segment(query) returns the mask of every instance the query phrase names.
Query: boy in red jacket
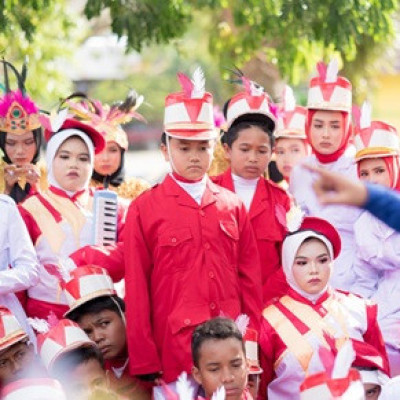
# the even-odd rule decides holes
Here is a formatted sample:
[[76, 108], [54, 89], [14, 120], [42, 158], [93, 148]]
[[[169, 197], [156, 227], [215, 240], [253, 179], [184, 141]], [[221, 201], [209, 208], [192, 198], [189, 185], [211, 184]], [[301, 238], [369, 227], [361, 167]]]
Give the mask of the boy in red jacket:
[[241, 312], [250, 315], [250, 324], [258, 329], [261, 306], [261, 274], [256, 243], [244, 205], [233, 193], [212, 183], [206, 174], [212, 159], [213, 148], [217, 132], [214, 126], [212, 95], [204, 91], [204, 78], [201, 71], [196, 70], [192, 80], [178, 73], [183, 91], [167, 95], [166, 102], [162, 151], [172, 170], [160, 184], [142, 194], [130, 206], [126, 220], [124, 249], [125, 263], [127, 334], [131, 373], [151, 379], [162, 374], [163, 379], [168, 383], [174, 382], [182, 371], [191, 372], [190, 340], [193, 331], [199, 324], [222, 314], [235, 319]]

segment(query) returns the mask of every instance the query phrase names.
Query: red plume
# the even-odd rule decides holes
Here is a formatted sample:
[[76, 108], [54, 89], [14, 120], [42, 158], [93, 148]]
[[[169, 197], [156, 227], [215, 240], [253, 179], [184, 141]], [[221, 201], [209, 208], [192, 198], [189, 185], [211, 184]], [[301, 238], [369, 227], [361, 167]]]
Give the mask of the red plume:
[[194, 87], [193, 83], [189, 77], [184, 74], [178, 71], [177, 76], [182, 88], [182, 90], [187, 98], [191, 98], [192, 92]]
[[323, 82], [324, 80], [325, 82], [327, 70], [327, 65], [323, 62], [322, 61], [317, 63], [317, 69], [319, 76]]
[[164, 395], [166, 400], [179, 400], [179, 398], [177, 394], [173, 391], [171, 389], [165, 382], [164, 380], [160, 379], [159, 380], [159, 381], [161, 384]]
[[241, 79], [247, 93], [250, 94], [251, 94], [251, 81], [247, 78], [244, 76], [242, 76]]

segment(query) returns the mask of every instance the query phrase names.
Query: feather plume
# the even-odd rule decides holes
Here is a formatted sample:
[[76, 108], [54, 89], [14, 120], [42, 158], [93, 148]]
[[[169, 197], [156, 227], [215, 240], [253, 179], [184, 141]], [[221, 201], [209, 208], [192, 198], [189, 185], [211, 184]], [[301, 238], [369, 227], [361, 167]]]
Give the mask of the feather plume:
[[305, 214], [303, 210], [301, 210], [301, 208], [297, 206], [292, 206], [290, 210], [286, 214], [286, 225], [289, 232], [293, 232], [297, 231], [300, 227], [304, 218]]
[[184, 93], [185, 97], [190, 98], [191, 98], [191, 96], [193, 88], [193, 83], [188, 76], [180, 72], [178, 72], [177, 75], [177, 77], [181, 85], [182, 90]]
[[204, 96], [205, 90], [205, 78], [204, 73], [201, 67], [199, 65], [195, 70], [192, 77], [193, 89], [191, 97], [194, 98], [201, 98]]
[[352, 114], [354, 122], [354, 126], [357, 128], [360, 128], [361, 112], [360, 107], [357, 105], [353, 105], [352, 108]]
[[239, 331], [241, 332], [242, 336], [244, 336], [248, 327], [250, 320], [249, 316], [246, 314], [241, 314], [236, 318], [235, 323], [237, 326]]
[[39, 112], [38, 108], [32, 100], [28, 97], [23, 95], [23, 93], [19, 90], [11, 91], [7, 93], [3, 98], [0, 104], [0, 116], [5, 117], [7, 114], [11, 105], [14, 101], [19, 103], [26, 112], [28, 114], [35, 114]]
[[222, 384], [212, 395], [211, 400], [225, 400], [226, 396], [226, 391], [224, 386]]
[[323, 61], [319, 62], [318, 62], [316, 66], [318, 73], [319, 76], [322, 81], [324, 81], [326, 80], [327, 66]]
[[244, 76], [242, 76], [242, 83], [245, 88], [245, 91], [250, 95], [252, 94], [251, 83], [251, 81], [247, 78]]
[[164, 380], [160, 379], [159, 381], [160, 381], [164, 395], [165, 400], [179, 400], [179, 398], [177, 394], [166, 384]]
[[187, 374], [184, 370], [180, 375], [177, 380], [176, 385], [176, 389], [179, 396], [179, 400], [193, 400], [194, 396], [194, 391], [192, 386], [189, 380], [188, 379]]
[[296, 105], [296, 101], [294, 95], [293, 90], [290, 86], [286, 85], [284, 89], [283, 100], [283, 107], [285, 111], [292, 111], [294, 110]]
[[41, 333], [46, 333], [49, 331], [50, 327], [49, 323], [46, 320], [35, 317], [36, 318], [27, 318], [27, 320], [29, 324], [36, 332]]
[[269, 103], [269, 108], [271, 113], [276, 119], [279, 118], [280, 114], [280, 111], [278, 105], [277, 105], [273, 103]]
[[348, 340], [341, 348], [338, 352], [335, 361], [331, 377], [334, 379], [338, 379], [346, 377], [356, 356], [351, 340]]
[[23, 86], [22, 86], [21, 90], [25, 95], [25, 83], [27, 76], [27, 67], [29, 59], [28, 56], [25, 56], [24, 61], [22, 66], [21, 75], [21, 82]]
[[59, 319], [53, 311], [50, 311], [49, 316], [48, 314], [47, 321], [48, 323], [50, 328], [54, 327], [55, 326], [59, 323]]
[[362, 129], [367, 128], [371, 126], [371, 121], [372, 107], [370, 102], [366, 101], [364, 101], [364, 102], [361, 109], [360, 120], [360, 129]]
[[277, 203], [275, 206], [275, 215], [279, 223], [286, 229], [287, 229], [287, 213], [285, 207], [281, 204]]
[[337, 77], [339, 68], [339, 66], [337, 58], [333, 58], [329, 63], [327, 68], [325, 82], [328, 83], [332, 83], [337, 81]]

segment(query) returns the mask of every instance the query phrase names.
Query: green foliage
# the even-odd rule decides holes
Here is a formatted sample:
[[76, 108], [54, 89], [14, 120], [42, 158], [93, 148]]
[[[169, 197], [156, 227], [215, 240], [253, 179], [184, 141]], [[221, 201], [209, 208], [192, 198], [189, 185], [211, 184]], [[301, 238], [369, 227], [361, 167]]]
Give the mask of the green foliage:
[[[60, 98], [68, 94], [72, 89], [72, 83], [65, 74], [65, 60], [71, 56], [84, 32], [82, 28], [78, 29], [77, 25], [78, 17], [66, 9], [64, 0], [55, 1], [49, 0], [31, 0], [27, 1], [10, 0], [0, 2], [0, 17], [3, 21], [0, 25], [0, 48], [5, 59], [13, 63], [20, 70], [25, 56], [29, 59], [26, 85], [28, 93], [38, 103], [41, 108], [48, 109], [54, 106]], [[10, 75], [13, 89], [14, 77]], [[3, 81], [2, 73], [0, 73], [0, 81]]]

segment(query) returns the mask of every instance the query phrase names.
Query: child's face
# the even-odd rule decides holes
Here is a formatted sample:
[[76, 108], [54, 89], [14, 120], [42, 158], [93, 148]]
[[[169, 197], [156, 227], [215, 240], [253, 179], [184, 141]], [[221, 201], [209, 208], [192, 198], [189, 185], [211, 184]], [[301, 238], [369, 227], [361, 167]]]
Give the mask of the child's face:
[[89, 153], [86, 144], [79, 138], [73, 137], [66, 140], [59, 148], [54, 158], [52, 167], [54, 176], [58, 183], [64, 190], [71, 191], [77, 191], [83, 189], [88, 179], [92, 172]]
[[172, 162], [170, 163], [175, 172], [184, 178], [190, 180], [196, 180], [201, 179], [209, 169], [212, 159], [214, 141], [187, 140], [172, 138], [166, 138], [169, 142], [170, 154], [166, 145], [162, 144], [161, 149], [166, 161]]
[[7, 133], [5, 144], [5, 151], [13, 164], [20, 166], [26, 165], [32, 162], [32, 161], [37, 149], [36, 143], [33, 132], [28, 132], [21, 135]]
[[193, 367], [193, 376], [198, 383], [203, 386], [207, 398], [211, 398], [212, 394], [222, 385], [225, 387], [227, 400], [240, 400], [247, 383], [247, 377], [248, 369], [243, 349], [242, 344], [237, 338], [229, 338], [227, 339], [213, 339], [203, 342], [199, 350], [199, 358], [198, 367]]
[[391, 181], [389, 172], [387, 166], [385, 162], [382, 158], [367, 158], [369, 159], [364, 159], [359, 162], [359, 173], [360, 179], [373, 183], [383, 185], [387, 187], [391, 187]]
[[0, 352], [0, 385], [4, 385], [11, 382], [15, 381], [21, 378], [26, 371], [31, 367], [33, 361], [34, 355], [33, 346], [28, 344], [25, 342], [20, 342]]
[[368, 400], [378, 400], [379, 397], [381, 393], [381, 386], [376, 384], [364, 383], [365, 399]]
[[250, 374], [249, 373], [248, 378], [247, 388], [253, 399], [257, 399], [258, 395], [260, 380], [260, 375], [258, 374]]
[[233, 173], [245, 179], [255, 179], [259, 177], [263, 174], [267, 167], [272, 155], [271, 144], [268, 134], [258, 127], [252, 125], [252, 127], [241, 130], [238, 135], [237, 139], [233, 142], [231, 147], [225, 145], [226, 154], [231, 163], [231, 168]]
[[279, 171], [286, 179], [289, 178], [293, 167], [307, 155], [306, 146], [305, 141], [301, 139], [287, 138], [280, 138], [276, 140], [275, 150], [276, 164]]
[[105, 360], [121, 358], [125, 358], [127, 355], [125, 326], [120, 315], [113, 311], [109, 310], [104, 310], [95, 314], [84, 314], [78, 321], [78, 323], [88, 336], [92, 340], [96, 343], [102, 354]]
[[324, 243], [317, 239], [312, 239], [303, 243], [298, 250], [295, 257], [292, 270], [293, 276], [300, 289], [309, 294], [316, 294], [322, 291], [328, 283], [330, 276], [332, 265], [331, 258], [327, 248]]
[[328, 155], [335, 153], [340, 147], [344, 134], [344, 119], [340, 111], [324, 111], [320, 110], [315, 112], [312, 118], [310, 130], [311, 143], [316, 151], [321, 154]]
[[98, 360], [94, 359], [90, 359], [69, 370], [65, 375], [61, 383], [67, 395], [70, 400], [88, 400], [92, 391], [96, 389], [101, 389], [106, 387], [106, 375], [104, 370]]
[[95, 156], [94, 167], [95, 171], [103, 176], [107, 176], [111, 175], [117, 171], [121, 163], [121, 151], [119, 145], [115, 142], [107, 142], [106, 147], [103, 151]]

